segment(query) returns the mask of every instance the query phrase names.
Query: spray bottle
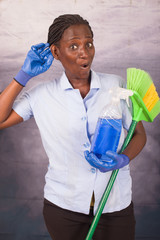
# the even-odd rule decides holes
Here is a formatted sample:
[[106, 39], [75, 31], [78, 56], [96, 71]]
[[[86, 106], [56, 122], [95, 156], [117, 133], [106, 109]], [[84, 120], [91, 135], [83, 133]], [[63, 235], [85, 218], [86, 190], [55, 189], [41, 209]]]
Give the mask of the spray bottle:
[[133, 91], [118, 87], [114, 89], [112, 89], [108, 92], [111, 94], [111, 103], [110, 103], [104, 107], [99, 117], [96, 127], [95, 134], [94, 134], [91, 146], [91, 152], [93, 152], [97, 157], [101, 157], [102, 154], [107, 154], [105, 153], [109, 150], [116, 152], [118, 147], [120, 137], [122, 128], [122, 115], [120, 107], [120, 99], [123, 99], [127, 101], [128, 107], [129, 105], [129, 96], [133, 95]]

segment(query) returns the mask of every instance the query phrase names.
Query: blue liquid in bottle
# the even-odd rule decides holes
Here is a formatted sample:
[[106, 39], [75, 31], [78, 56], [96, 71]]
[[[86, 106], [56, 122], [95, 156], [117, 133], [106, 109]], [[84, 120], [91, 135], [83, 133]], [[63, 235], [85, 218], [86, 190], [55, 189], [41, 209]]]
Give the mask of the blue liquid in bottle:
[[95, 132], [91, 146], [91, 152], [93, 152], [99, 157], [103, 154], [104, 154], [109, 150], [116, 152], [117, 150], [118, 145], [121, 133], [122, 125], [122, 119], [107, 119], [99, 118], [97, 124]]

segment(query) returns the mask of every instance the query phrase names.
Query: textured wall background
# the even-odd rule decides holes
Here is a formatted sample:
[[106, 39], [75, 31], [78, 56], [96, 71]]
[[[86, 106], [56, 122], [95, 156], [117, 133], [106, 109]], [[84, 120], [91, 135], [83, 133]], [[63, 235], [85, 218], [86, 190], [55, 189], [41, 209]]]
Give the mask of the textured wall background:
[[[19, 70], [31, 45], [41, 42], [46, 42], [48, 29], [54, 18], [64, 13], [78, 13], [89, 20], [95, 35], [96, 56], [93, 65], [94, 71], [102, 71], [108, 73], [114, 73], [126, 77], [126, 67], [133, 67], [142, 68], [150, 73], [160, 95], [160, 0], [88, 0], [48, 0], [44, 1], [40, 0], [0, 0], [0, 91], [3, 90]], [[42, 146], [39, 133], [35, 124], [34, 119], [19, 125], [0, 131], [0, 240], [50, 240], [44, 224], [42, 214], [43, 196], [44, 176], [46, 172], [48, 161]], [[144, 123], [148, 138], [147, 144], [142, 152], [131, 164], [131, 172], [133, 179], [133, 197], [137, 222], [136, 235], [136, 240], [153, 240], [160, 239], [160, 158], [160, 117], [157, 117], [153, 123]], [[58, 62], [54, 61], [52, 67], [44, 74], [31, 80], [27, 85], [26, 90], [39, 82], [60, 76], [62, 69]]]

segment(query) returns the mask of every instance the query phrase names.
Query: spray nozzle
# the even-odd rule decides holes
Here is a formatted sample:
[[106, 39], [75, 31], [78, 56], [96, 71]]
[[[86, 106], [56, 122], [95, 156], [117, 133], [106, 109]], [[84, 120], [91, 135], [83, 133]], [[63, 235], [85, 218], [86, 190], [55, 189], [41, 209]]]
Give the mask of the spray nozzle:
[[112, 98], [113, 102], [117, 102], [120, 100], [118, 99], [122, 99], [126, 100], [126, 101], [129, 107], [129, 96], [132, 96], [133, 95], [133, 91], [131, 90], [129, 90], [124, 88], [116, 87], [118, 88], [113, 88], [109, 90], [109, 92], [112, 96]]

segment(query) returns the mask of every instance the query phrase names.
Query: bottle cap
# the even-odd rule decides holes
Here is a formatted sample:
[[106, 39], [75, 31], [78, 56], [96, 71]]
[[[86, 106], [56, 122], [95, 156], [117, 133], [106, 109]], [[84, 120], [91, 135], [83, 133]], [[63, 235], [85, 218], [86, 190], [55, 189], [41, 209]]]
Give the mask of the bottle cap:
[[109, 94], [113, 95], [112, 96], [112, 100], [115, 104], [116, 103], [121, 99], [127, 100], [126, 101], [129, 107], [129, 96], [132, 96], [133, 95], [133, 91], [128, 89], [118, 87], [116, 88], [112, 88], [109, 90]]

